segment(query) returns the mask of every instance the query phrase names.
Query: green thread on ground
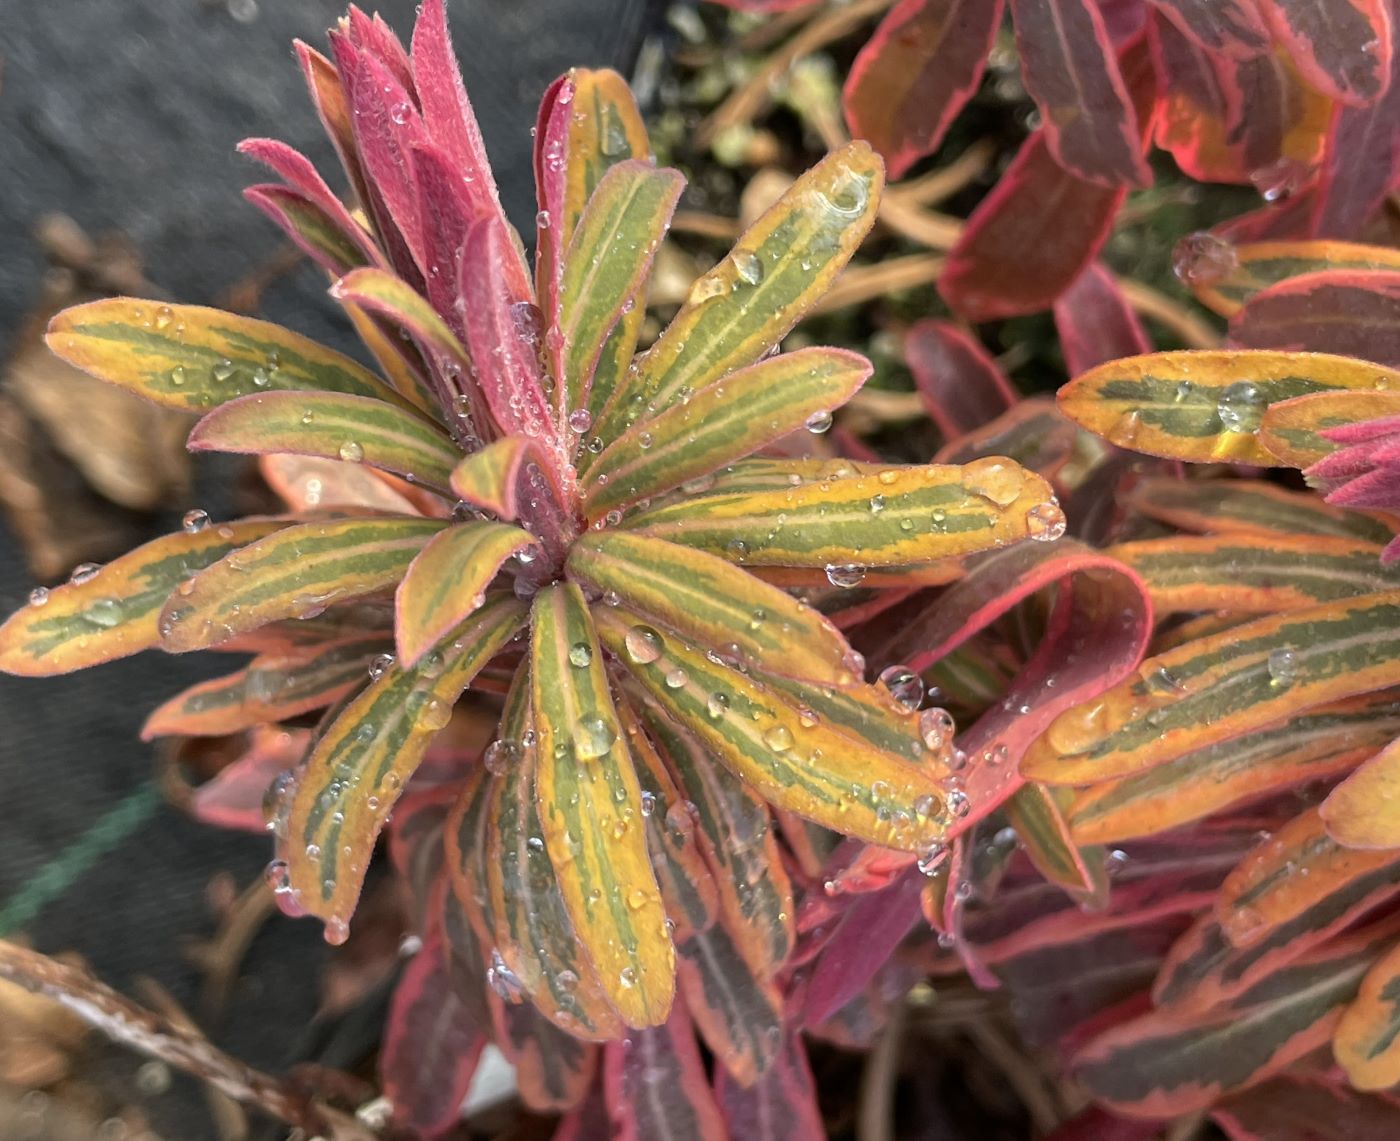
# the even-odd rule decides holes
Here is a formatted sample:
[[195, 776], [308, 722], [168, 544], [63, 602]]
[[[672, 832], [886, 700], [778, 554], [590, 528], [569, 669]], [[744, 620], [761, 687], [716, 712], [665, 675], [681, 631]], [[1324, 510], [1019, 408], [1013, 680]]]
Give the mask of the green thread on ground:
[[0, 937], [7, 936], [23, 928], [49, 903], [62, 895], [99, 859], [150, 818], [161, 802], [160, 791], [154, 782], [147, 782], [119, 803], [49, 863], [20, 890], [0, 906]]

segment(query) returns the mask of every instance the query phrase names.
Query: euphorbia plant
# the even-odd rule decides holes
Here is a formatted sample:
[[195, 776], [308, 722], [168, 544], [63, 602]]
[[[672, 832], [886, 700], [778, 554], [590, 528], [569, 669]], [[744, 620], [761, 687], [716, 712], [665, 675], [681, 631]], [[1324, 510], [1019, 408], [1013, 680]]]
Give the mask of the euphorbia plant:
[[[765, 803], [871, 845], [927, 855], [941, 843], [951, 820], [944, 718], [865, 681], [862, 662], [821, 610], [801, 600], [947, 581], [960, 557], [1064, 530], [1049, 484], [1008, 459], [983, 458], [959, 467], [753, 457], [791, 434], [821, 430], [871, 371], [859, 355], [821, 347], [774, 355], [785, 335], [828, 286], [874, 222], [883, 165], [865, 144], [847, 145], [800, 179], [703, 278], [652, 346], [639, 350], [649, 270], [683, 186], [680, 174], [653, 165], [642, 123], [623, 83], [609, 72], [571, 72], [546, 93], [535, 138], [538, 208], [533, 272], [501, 206], [450, 48], [441, 0], [427, 0], [407, 51], [380, 21], [354, 10], [331, 35], [332, 60], [298, 44], [311, 92], [357, 198], [345, 206], [301, 155], [269, 139], [243, 145], [285, 181], [248, 192], [333, 279], [333, 290], [380, 366], [380, 374], [274, 325], [205, 309], [121, 298], [73, 308], [54, 320], [48, 342], [65, 360], [167, 406], [205, 413], [190, 436], [192, 448], [256, 454], [293, 501], [291, 514], [215, 525], [194, 513], [183, 530], [35, 598], [0, 631], [0, 666], [15, 674], [54, 674], [153, 648], [256, 653], [248, 668], [175, 698], [158, 713], [152, 732], [219, 733], [327, 710], [271, 798], [275, 886], [286, 908], [323, 917], [332, 941], [344, 939], [377, 837], [469, 686], [498, 720], [487, 749], [424, 786], [427, 801], [447, 788], [446, 872], [470, 929], [439, 928], [425, 955], [476, 954], [569, 1033], [596, 1040], [668, 1020], [679, 944], [718, 924], [759, 979], [772, 979], [792, 946], [793, 907], [775, 854], [766, 895], [752, 865], [736, 880], [729, 827], [742, 817], [760, 844], [769, 827]], [[315, 488], [295, 483], [286, 456], [314, 464]]]

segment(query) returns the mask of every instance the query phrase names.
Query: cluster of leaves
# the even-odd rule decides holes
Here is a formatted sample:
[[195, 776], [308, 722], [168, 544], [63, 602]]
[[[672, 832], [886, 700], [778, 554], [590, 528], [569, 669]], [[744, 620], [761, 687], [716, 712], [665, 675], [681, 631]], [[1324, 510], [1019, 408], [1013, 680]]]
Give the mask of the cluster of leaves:
[[[190, 446], [255, 455], [288, 513], [218, 525], [193, 512], [183, 530], [46, 592], [0, 629], [0, 669], [36, 676], [156, 648], [254, 654], [246, 667], [173, 697], [150, 717], [149, 736], [244, 737], [244, 754], [195, 795], [204, 818], [277, 835], [271, 881], [285, 910], [319, 916], [343, 940], [381, 831], [423, 940], [396, 990], [379, 1066], [400, 1125], [427, 1136], [450, 1130], [488, 1040], [514, 1062], [526, 1104], [564, 1115], [560, 1136], [818, 1137], [823, 1130], [804, 1041], [870, 1046], [913, 984], [960, 975], [1010, 994], [1022, 1028], [1111, 1112], [1148, 1123], [1205, 1110], [1235, 1139], [1317, 1121], [1345, 1136], [1390, 1136], [1400, 1105], [1370, 1091], [1400, 1082], [1399, 813], [1389, 807], [1400, 763], [1400, 581], [1381, 556], [1395, 540], [1400, 254], [1384, 243], [1386, 198], [1396, 187], [1394, 5], [1377, 0], [1011, 0], [1019, 61], [1042, 120], [965, 225], [927, 213], [919, 179], [885, 193], [881, 153], [897, 176], [934, 151], [977, 86], [1005, 13], [1000, 2], [902, 0], [856, 57], [844, 95], [855, 144], [826, 122], [832, 155], [768, 200], [730, 252], [684, 291], [665, 328], [648, 315], [683, 179], [654, 163], [640, 115], [617, 75], [576, 70], [546, 93], [536, 131], [537, 224], [533, 267], [504, 217], [447, 38], [442, 0], [428, 0], [409, 47], [355, 8], [331, 36], [331, 58], [297, 45], [308, 85], [354, 194], [347, 206], [302, 156], [269, 139], [244, 145], [283, 180], [246, 192], [325, 272], [378, 371], [259, 320], [129, 298], [91, 303], [56, 318], [49, 343], [63, 360], [162, 405], [203, 413]], [[889, 464], [845, 413], [872, 367], [841, 348], [776, 350], [876, 225], [948, 251], [937, 285], [953, 316], [895, 329], [924, 414], [944, 440], [928, 464]], [[1153, 142], [1193, 178], [1258, 186], [1267, 206], [1183, 243], [1177, 271], [1228, 326], [1231, 348], [1157, 354], [1138, 314], [1152, 298], [1096, 261], [1129, 191], [1148, 183]], [[969, 324], [1051, 309], [1068, 375], [1060, 400], [1023, 395]], [[853, 31], [892, 4], [725, 0], [732, 7], [786, 13], [798, 44]], [[1065, 1139], [1131, 1129], [1093, 1109], [1065, 1127]], [[898, 452], [917, 455], [934, 433], [906, 416]]]
[[[953, 244], [937, 286], [946, 303], [966, 321], [990, 321], [1045, 310], [1070, 287], [1101, 252], [1130, 190], [1153, 182], [1145, 150], [1155, 144], [1197, 181], [1255, 186], [1280, 207], [1241, 217], [1227, 226], [1227, 238], [1259, 240], [1270, 236], [1352, 238], [1372, 219], [1390, 191], [1396, 160], [1395, 118], [1400, 114], [1400, 94], [1391, 83], [1393, 15], [1385, 0], [1009, 0], [1023, 84], [1036, 105], [1038, 124]], [[883, 18], [854, 60], [844, 87], [844, 111], [853, 135], [872, 141], [896, 179], [940, 146], [964, 105], [977, 91], [1008, 5], [1000, 0], [901, 0]], [[762, 13], [820, 9], [823, 0], [716, 0], [732, 8]]]

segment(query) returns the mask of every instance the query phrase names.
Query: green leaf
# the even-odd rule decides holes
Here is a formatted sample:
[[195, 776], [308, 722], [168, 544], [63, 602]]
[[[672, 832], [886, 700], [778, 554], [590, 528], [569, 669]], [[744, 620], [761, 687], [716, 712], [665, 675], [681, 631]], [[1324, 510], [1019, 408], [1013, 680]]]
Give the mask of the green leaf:
[[[603, 594], [614, 593], [635, 613], [700, 645], [722, 647], [742, 660], [765, 670], [834, 683], [852, 681], [855, 664], [849, 647], [837, 629], [812, 608], [718, 557], [642, 535], [605, 530], [586, 534], [572, 548], [566, 567], [570, 576]], [[645, 628], [633, 638], [645, 639]]]
[[259, 655], [247, 668], [191, 687], [158, 707], [149, 717], [141, 733], [144, 740], [162, 736], [223, 736], [264, 723], [282, 721], [335, 704], [367, 681], [367, 669], [374, 658], [392, 649], [392, 641], [382, 637], [359, 638], [291, 653]]
[[412, 481], [445, 493], [461, 453], [443, 431], [398, 406], [362, 397], [337, 394], [303, 394], [284, 392], [252, 394], [226, 403], [203, 418], [192, 431], [187, 444], [191, 450], [263, 455], [279, 453], [312, 456], [358, 463], [406, 476]]
[[[795, 461], [785, 468], [779, 485], [755, 491], [737, 490], [727, 479], [719, 479], [710, 490], [640, 512], [626, 520], [625, 528], [710, 552], [746, 565], [827, 568], [855, 567], [846, 585], [859, 583], [861, 568], [910, 567], [999, 547], [1031, 535], [1052, 533], [1063, 518], [1046, 481], [1008, 461], [990, 457], [961, 467], [936, 465], [895, 467], [832, 461]], [[769, 466], [760, 461], [751, 476], [745, 463], [736, 466], [737, 483], [769, 479]]]
[[290, 526], [289, 519], [249, 519], [166, 536], [137, 547], [91, 575], [33, 596], [39, 601], [17, 611], [0, 628], [0, 671], [20, 676], [51, 676], [121, 658], [161, 644], [158, 615], [173, 591], [195, 574], [239, 548]]
[[560, 331], [563, 335], [567, 408], [587, 408], [594, 371], [606, 343], [624, 313], [644, 304], [643, 292], [655, 254], [665, 236], [685, 179], [675, 170], [659, 170], [645, 162], [627, 161], [609, 168], [589, 198], [566, 253], [563, 266]]
[[1018, 839], [1037, 870], [1048, 880], [1089, 905], [1103, 906], [1107, 901], [1108, 887], [1101, 848], [1081, 850], [1072, 836], [1059, 790], [1032, 783], [1021, 787], [1006, 804], [1008, 823], [1015, 828]]
[[204, 307], [165, 304], [127, 298], [110, 298], [65, 309], [50, 322], [46, 341], [59, 358], [103, 381], [117, 385], [158, 404], [187, 411], [203, 411], [237, 397], [267, 389], [340, 392], [410, 406], [406, 400], [356, 362], [277, 325]]
[[620, 607], [603, 607], [596, 615], [599, 634], [610, 651], [642, 685], [651, 702], [705, 744], [735, 775], [774, 804], [823, 825], [878, 845], [921, 852], [943, 837], [947, 821], [942, 791], [933, 772], [916, 767], [910, 757], [922, 755], [922, 742], [914, 737], [904, 757], [870, 748], [752, 678], [717, 662], [678, 638], [664, 639], [640, 657], [627, 649], [627, 639], [639, 621]]
[[414, 666], [437, 643], [484, 601], [486, 590], [508, 558], [534, 544], [534, 536], [514, 526], [487, 521], [477, 521], [449, 527], [433, 537], [413, 559], [397, 589], [395, 630], [399, 661], [405, 667]]
[[687, 400], [651, 417], [644, 417], [611, 443], [588, 469], [585, 491], [585, 512], [593, 519], [668, 491], [746, 457], [802, 427], [814, 415], [827, 414], [850, 399], [870, 375], [873, 367], [861, 355], [837, 349], [811, 348], [788, 353], [729, 374]]
[[352, 303], [369, 312], [385, 318], [412, 336], [423, 347], [464, 369], [471, 367], [469, 354], [456, 335], [426, 299], [403, 280], [386, 271], [366, 266], [353, 271], [335, 283], [331, 291], [336, 300]]
[[491, 746], [505, 760], [497, 765], [482, 823], [486, 830], [484, 867], [499, 951], [539, 1011], [564, 1030], [583, 1038], [603, 1040], [619, 1037], [625, 1030], [591, 961], [586, 954], [566, 909], [557, 867], [539, 839], [543, 834], [536, 801], [537, 750], [530, 714], [530, 687], [528, 666], [518, 671], [502, 717], [499, 741]]
[[532, 703], [538, 740], [538, 798], [546, 849], [561, 873], [559, 881], [568, 911], [610, 999], [628, 1026], [661, 1025], [669, 1013], [674, 991], [674, 952], [657, 883], [651, 868], [641, 810], [641, 792], [612, 700], [599, 645], [581, 591], [570, 583], [542, 589], [533, 603], [531, 654]]
[[741, 237], [733, 253], [693, 285], [689, 299], [641, 362], [638, 372], [619, 385], [597, 419], [596, 433], [608, 441], [641, 415], [662, 411], [734, 370], [757, 361], [777, 344], [826, 291], [873, 225], [884, 184], [883, 163], [865, 142], [854, 142], [833, 153], [806, 173]]
[[194, 577], [171, 597], [160, 617], [162, 646], [172, 653], [205, 648], [273, 621], [316, 614], [329, 605], [369, 595], [396, 585], [423, 544], [447, 525], [442, 521], [405, 517], [371, 517], [320, 521], [287, 528], [236, 551]]
[[359, 894], [375, 841], [402, 790], [437, 733], [449, 724], [455, 702], [481, 668], [518, 633], [527, 618], [524, 605], [513, 597], [497, 595], [469, 617], [415, 670], [392, 665], [342, 710], [318, 740], [300, 774], [279, 849], [285, 852], [292, 898], [303, 909], [328, 921], [328, 935], [341, 939]]

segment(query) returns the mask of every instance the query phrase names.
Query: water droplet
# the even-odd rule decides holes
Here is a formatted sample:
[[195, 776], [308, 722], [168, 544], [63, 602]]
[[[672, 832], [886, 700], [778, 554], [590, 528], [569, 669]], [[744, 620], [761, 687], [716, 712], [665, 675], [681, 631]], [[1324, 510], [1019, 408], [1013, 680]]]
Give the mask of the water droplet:
[[83, 585], [93, 580], [102, 568], [98, 564], [90, 563], [83, 563], [73, 568], [68, 582], [73, 585]]
[[395, 656], [391, 653], [383, 653], [372, 659], [368, 667], [368, 674], [371, 680], [378, 681], [396, 662]]
[[1253, 433], [1260, 425], [1267, 403], [1262, 391], [1251, 382], [1241, 381], [1228, 386], [1221, 391], [1217, 405], [1217, 414], [1224, 429], [1230, 433]]
[[1179, 241], [1174, 249], [1172, 259], [1173, 270], [1178, 279], [1189, 286], [1213, 284], [1226, 278], [1238, 268], [1238, 253], [1232, 244], [1208, 232], [1203, 231], [1188, 236]]
[[780, 725], [775, 725], [768, 728], [762, 735], [764, 743], [770, 748], [777, 752], [784, 752], [792, 748], [794, 741], [793, 733], [784, 726]]
[[106, 629], [114, 628], [120, 624], [123, 618], [123, 606], [114, 598], [100, 598], [92, 601], [82, 613], [83, 619], [95, 626]]
[[514, 742], [498, 739], [490, 744], [483, 754], [483, 764], [488, 772], [496, 776], [504, 775], [519, 756], [519, 748]]
[[523, 989], [522, 983], [516, 974], [509, 968], [500, 954], [499, 950], [493, 949], [490, 963], [487, 970], [487, 981], [494, 993], [507, 1002], [514, 1003], [518, 1001]]
[[[878, 514], [884, 510], [886, 506], [886, 500], [884, 496], [878, 494], [871, 497], [869, 501], [869, 507], [872, 514]], [[904, 522], [911, 522], [908, 519]]]
[[443, 729], [451, 722], [453, 713], [453, 703], [431, 696], [424, 704], [417, 718], [417, 727], [429, 731], [434, 731]]
[[657, 799], [655, 794], [648, 790], [642, 790], [640, 798], [640, 810], [642, 816], [648, 818], [654, 815]]
[[650, 449], [654, 443], [654, 437], [652, 433], [644, 431], [639, 434], [638, 439], [639, 448], [644, 451]]
[[647, 626], [638, 625], [629, 629], [624, 638], [624, 646], [628, 656], [634, 662], [640, 664], [651, 664], [660, 658], [663, 648], [662, 638], [657, 631]]
[[1296, 652], [1288, 648], [1277, 648], [1270, 652], [1267, 659], [1267, 669], [1272, 685], [1281, 688], [1292, 685], [1296, 679], [1298, 670], [1298, 660]]
[[711, 694], [707, 700], [707, 711], [710, 718], [718, 721], [728, 710], [730, 702], [726, 694], [716, 692]]
[[674, 668], [666, 673], [664, 680], [666, 686], [671, 689], [679, 689], [685, 686], [688, 680], [688, 676], [685, 670], [680, 668]]
[[617, 733], [612, 724], [601, 716], [593, 715], [582, 718], [578, 723], [574, 749], [576, 757], [581, 760], [596, 759], [605, 755], [610, 751], [617, 739]]
[[917, 709], [922, 702], [924, 691], [923, 682], [919, 675], [903, 664], [897, 664], [888, 667], [879, 674], [878, 679], [898, 703], [910, 709]]
[[579, 642], [572, 645], [567, 653], [570, 664], [576, 668], [587, 668], [592, 662], [593, 656], [590, 644], [583, 642]]
[[966, 793], [957, 789], [949, 792], [947, 799], [948, 807], [953, 816], [959, 819], [965, 818], [970, 814], [972, 807], [971, 802]]
[[285, 860], [275, 859], [266, 866], [264, 873], [265, 880], [274, 893], [279, 894], [291, 892], [289, 866]]
[[547, 210], [540, 210], [536, 215], [536, 223], [539, 230], [548, 230], [551, 225], [551, 217]]
[[34, 588], [29, 594], [28, 598], [30, 606], [39, 607], [45, 605], [49, 601], [50, 595], [50, 591], [42, 586]]
[[949, 848], [941, 842], [935, 842], [918, 858], [917, 865], [919, 872], [924, 875], [931, 877], [937, 874], [948, 860], [949, 854]]
[[592, 426], [593, 420], [592, 414], [585, 408], [578, 408], [569, 413], [568, 422], [570, 430], [577, 434], [581, 435], [588, 432]]
[[156, 330], [164, 330], [171, 324], [173, 317], [173, 309], [168, 305], [161, 305], [156, 310], [154, 322]]
[[831, 428], [834, 421], [833, 413], [828, 410], [819, 410], [808, 416], [805, 422], [806, 429], [812, 434], [823, 434]]
[[826, 577], [833, 586], [845, 589], [850, 589], [860, 585], [866, 577], [866, 568], [851, 564], [838, 565], [833, 563], [825, 568]]
[[976, 460], [964, 468], [963, 482], [967, 490], [998, 507], [1008, 507], [1021, 495], [1022, 483], [1016, 474], [1016, 470], [1006, 464], [992, 460]]
[[651, 894], [644, 889], [640, 888], [632, 888], [628, 894], [627, 900], [629, 908], [635, 911], [640, 910], [648, 904], [652, 898]]
[[1066, 516], [1062, 509], [1055, 502], [1045, 502], [1032, 507], [1027, 514], [1027, 534], [1035, 542], [1054, 542], [1063, 537], [1067, 528]]
[[394, 124], [402, 126], [406, 124], [410, 116], [411, 110], [410, 105], [406, 100], [395, 104], [391, 109], [390, 117]]
[[210, 517], [206, 511], [199, 509], [194, 509], [184, 514], [182, 518], [182, 530], [188, 534], [195, 534], [203, 530], [209, 525]]
[[699, 277], [692, 285], [686, 299], [687, 306], [696, 307], [718, 297], [725, 295], [729, 290], [729, 284], [722, 273], [712, 272]]
[[620, 983], [623, 988], [630, 988], [636, 985], [637, 979], [637, 974], [634, 968], [629, 967], [624, 969], [620, 972], [619, 979]]
[[764, 272], [764, 266], [762, 260], [752, 251], [737, 249], [731, 255], [731, 259], [735, 267], [739, 280], [750, 286], [756, 286], [763, 280]]
[[225, 382], [231, 379], [236, 373], [236, 369], [232, 361], [226, 358], [213, 365], [211, 369], [211, 375], [216, 382]]
[[343, 461], [351, 463], [358, 463], [364, 459], [364, 449], [357, 441], [347, 441], [342, 443], [338, 451], [339, 458]]

